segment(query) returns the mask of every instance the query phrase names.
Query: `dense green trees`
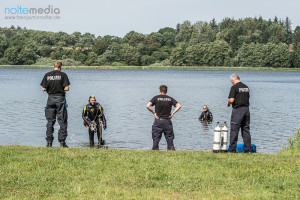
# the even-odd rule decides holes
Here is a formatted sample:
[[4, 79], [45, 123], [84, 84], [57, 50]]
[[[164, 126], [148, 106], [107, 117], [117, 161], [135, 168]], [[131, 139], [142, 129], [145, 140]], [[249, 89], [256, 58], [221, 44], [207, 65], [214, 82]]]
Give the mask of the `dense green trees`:
[[185, 55], [186, 60], [185, 60], [187, 65], [192, 66], [230, 66], [231, 64], [231, 59], [232, 51], [228, 43], [223, 40], [216, 40], [216, 41], [208, 43], [204, 42], [192, 45], [186, 48]]
[[170, 61], [173, 66], [186, 66], [186, 59], [185, 55], [186, 47], [187, 47], [186, 43], [182, 42], [180, 43], [174, 48], [173, 49], [170, 56]]
[[241, 66], [250, 66], [259, 67], [257, 66], [266, 67], [290, 67], [291, 65], [291, 59], [292, 55], [289, 51], [286, 44], [282, 43], [276, 44], [272, 43], [262, 44], [258, 43], [258, 44], [253, 43], [247, 44], [245, 43], [238, 51], [237, 57], [238, 61]]
[[293, 66], [299, 68], [300, 66], [300, 48], [298, 48], [292, 53], [294, 53], [292, 58], [293, 60]]
[[9, 47], [11, 48], [7, 48], [5, 51], [4, 56], [10, 63], [11, 61], [11, 64], [15, 64], [15, 65], [19, 64], [18, 54], [19, 52], [18, 48], [14, 47]]
[[183, 42], [188, 43], [191, 38], [193, 30], [193, 27], [190, 21], [184, 21], [183, 24], [179, 25], [179, 31], [176, 35], [175, 38], [176, 42]]
[[163, 65], [190, 66], [251, 66], [274, 67], [300, 67], [300, 28], [298, 25], [293, 31], [291, 27], [291, 22], [288, 17], [284, 20], [278, 19], [275, 15], [274, 19], [265, 20], [261, 17], [239, 19], [225, 18], [218, 24], [214, 18], [210, 22], [198, 21], [193, 24], [189, 21], [185, 21], [181, 24], [178, 23], [175, 28], [165, 27], [149, 34], [144, 34], [132, 31], [126, 34], [123, 38], [109, 35], [95, 37], [95, 34], [75, 32], [70, 34], [62, 32], [51, 32], [30, 30], [12, 27], [10, 28], [0, 28], [0, 64], [14, 64], [18, 65], [43, 64], [47, 65], [56, 59], [60, 59], [71, 65]]
[[207, 58], [209, 53], [209, 44], [207, 43], [201, 42], [203, 43], [194, 44], [186, 48], [185, 54], [186, 58], [186, 62], [188, 66], [207, 66], [208, 64]]
[[23, 49], [19, 52], [18, 57], [19, 63], [22, 63], [26, 65], [30, 65], [35, 63], [37, 58], [37, 56], [34, 51], [33, 49], [25, 47], [26, 48], [21, 48]]
[[300, 41], [300, 27], [298, 26], [297, 26], [294, 31], [293, 36], [293, 46], [294, 50], [296, 50], [298, 45], [299, 45]]
[[94, 50], [92, 51], [98, 55], [100, 55], [104, 53], [108, 47], [109, 46], [108, 43], [103, 40], [98, 40], [93, 46], [92, 50]]
[[4, 52], [7, 47], [8, 47], [8, 43], [7, 39], [5, 35], [0, 35], [0, 57], [3, 57], [4, 56]]

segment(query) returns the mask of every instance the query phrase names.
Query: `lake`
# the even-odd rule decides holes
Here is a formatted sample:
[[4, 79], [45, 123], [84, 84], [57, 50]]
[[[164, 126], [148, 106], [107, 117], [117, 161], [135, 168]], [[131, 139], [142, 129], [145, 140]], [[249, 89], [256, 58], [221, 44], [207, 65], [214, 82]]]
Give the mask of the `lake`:
[[[81, 117], [83, 107], [87, 104], [88, 98], [91, 94], [95, 95], [98, 102], [103, 106], [108, 124], [107, 130], [103, 132], [103, 136], [109, 148], [132, 149], [152, 149], [151, 127], [154, 120], [152, 114], [146, 109], [146, 105], [153, 96], [158, 95], [158, 89], [161, 84], [166, 84], [168, 88], [168, 95], [173, 97], [182, 105], [182, 109], [172, 119], [174, 127], [175, 138], [174, 142], [176, 150], [201, 150], [210, 151], [213, 144], [213, 130], [218, 122], [230, 124], [231, 109], [226, 106], [227, 99], [231, 84], [229, 77], [235, 71], [178, 71], [156, 70], [116, 70], [84, 69], [63, 69], [68, 75], [71, 83], [70, 90], [67, 94], [69, 120], [67, 144], [71, 147], [88, 147], [89, 141], [87, 128], [83, 126], [83, 121]], [[256, 145], [258, 152], [267, 153], [279, 153], [283, 146], [288, 144], [288, 138], [294, 136], [296, 130], [300, 128], [300, 105], [299, 94], [300, 72], [245, 71], [239, 71], [240, 78], [250, 89], [250, 105], [251, 119], [250, 130], [252, 137], [252, 143]], [[45, 146], [46, 120], [44, 114], [44, 108], [46, 104], [47, 94], [41, 91], [40, 83], [45, 73], [52, 69], [0, 69], [0, 145], [10, 145], [15, 144], [35, 146]], [[202, 107], [205, 103], [215, 117], [211, 125], [204, 125], [197, 120], [202, 111]], [[160, 149], [165, 150], [167, 145], [163, 136], [160, 145]], [[57, 136], [58, 126], [56, 123], [54, 146], [58, 146]], [[242, 143], [241, 135], [239, 135], [239, 143]]]

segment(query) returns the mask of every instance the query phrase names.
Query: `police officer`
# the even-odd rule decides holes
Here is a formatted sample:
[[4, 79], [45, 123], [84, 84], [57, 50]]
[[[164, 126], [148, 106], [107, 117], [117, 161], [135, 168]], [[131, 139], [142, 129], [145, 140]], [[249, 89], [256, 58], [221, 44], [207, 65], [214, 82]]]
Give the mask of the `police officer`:
[[[162, 133], [164, 133], [167, 143], [167, 149], [170, 150], [175, 150], [173, 141], [174, 139], [174, 135], [172, 122], [171, 120], [174, 115], [181, 107], [181, 105], [174, 99], [166, 94], [167, 92], [167, 86], [162, 84], [159, 88], [159, 95], [153, 97], [147, 105], [147, 109], [152, 113], [153, 113], [155, 120], [152, 126], [152, 132], [153, 146], [152, 150], [159, 150], [159, 146], [158, 145], [162, 136]], [[172, 113], [171, 115], [171, 112], [172, 106], [176, 107]], [[155, 112], [151, 107], [151, 106], [155, 106]]]
[[232, 106], [231, 124], [230, 133], [230, 141], [229, 152], [236, 152], [236, 151], [239, 129], [241, 129], [241, 133], [242, 135], [245, 147], [244, 150], [245, 153], [250, 153], [251, 151], [251, 146], [250, 123], [249, 100], [250, 97], [249, 90], [248, 86], [241, 82], [239, 76], [235, 73], [231, 75], [230, 80], [233, 85], [230, 90], [230, 92], [228, 98], [227, 106], [233, 105]]
[[212, 113], [210, 112], [207, 106], [208, 105], [204, 105], [203, 107], [203, 111], [199, 117], [198, 119], [202, 121], [204, 121], [211, 122], [213, 119]]
[[89, 102], [84, 108], [82, 113], [82, 117], [84, 121], [84, 125], [87, 126], [89, 126], [89, 133], [90, 147], [94, 147], [94, 132], [97, 132], [97, 135], [98, 141], [102, 141], [100, 142], [98, 142], [98, 146], [104, 145], [104, 140], [102, 140], [102, 131], [101, 124], [104, 124], [103, 125], [104, 131], [106, 128], [106, 121], [103, 108], [97, 101], [96, 103], [96, 99], [94, 95], [91, 95], [89, 98]]
[[47, 127], [46, 136], [47, 143], [47, 147], [52, 147], [54, 127], [53, 127], [55, 123], [57, 118], [60, 128], [58, 132], [58, 139], [61, 147], [68, 147], [65, 141], [67, 136], [67, 118], [68, 118], [66, 106], [66, 102], [65, 95], [66, 91], [69, 91], [69, 87], [70, 83], [67, 75], [63, 72], [61, 72], [62, 66], [62, 62], [57, 60], [54, 64], [54, 70], [45, 74], [43, 79], [41, 83], [42, 91], [46, 91], [48, 93], [48, 97], [47, 104], [45, 110], [45, 116], [48, 121], [46, 127]]

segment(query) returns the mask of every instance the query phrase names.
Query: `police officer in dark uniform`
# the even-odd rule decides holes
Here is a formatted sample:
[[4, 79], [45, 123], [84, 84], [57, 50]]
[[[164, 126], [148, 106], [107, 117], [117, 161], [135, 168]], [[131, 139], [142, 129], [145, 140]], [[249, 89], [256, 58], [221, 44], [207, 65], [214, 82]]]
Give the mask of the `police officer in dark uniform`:
[[54, 139], [53, 135], [54, 129], [54, 125], [57, 119], [60, 126], [58, 133], [58, 139], [61, 147], [68, 147], [65, 141], [67, 136], [67, 118], [68, 118], [66, 106], [66, 102], [65, 95], [66, 91], [69, 91], [69, 87], [70, 83], [67, 75], [63, 72], [61, 72], [62, 66], [62, 61], [56, 61], [54, 65], [54, 70], [45, 74], [43, 79], [41, 83], [42, 91], [46, 91], [48, 93], [48, 97], [47, 104], [45, 110], [45, 116], [48, 121], [46, 127], [47, 127], [46, 136], [47, 143], [47, 147], [51, 147]]
[[208, 105], [204, 105], [203, 107], [203, 111], [198, 119], [202, 121], [212, 122], [211, 121], [213, 120], [213, 116], [211, 112], [209, 110], [207, 106]]
[[102, 129], [101, 125], [103, 124], [104, 131], [106, 128], [106, 121], [103, 108], [96, 100], [94, 95], [91, 95], [89, 98], [89, 102], [84, 108], [82, 113], [82, 117], [84, 121], [84, 125], [87, 126], [89, 126], [89, 133], [90, 147], [94, 147], [94, 133], [97, 132], [97, 135], [98, 141], [102, 141], [100, 142], [98, 142], [98, 147], [101, 147], [99, 146], [104, 145], [104, 140], [102, 140]]
[[[152, 126], [152, 132], [153, 146], [152, 150], [159, 150], [159, 146], [158, 145], [162, 136], [162, 133], [164, 133], [167, 143], [167, 149], [170, 150], [175, 150], [174, 143], [173, 144], [174, 136], [172, 121], [171, 120], [174, 115], [181, 107], [181, 105], [174, 99], [166, 94], [167, 92], [167, 86], [165, 85], [161, 85], [159, 89], [159, 95], [153, 97], [147, 105], [147, 109], [152, 113], [153, 113], [155, 120], [153, 125]], [[176, 107], [172, 113], [171, 115], [171, 112], [172, 106]], [[154, 111], [151, 107], [151, 106], [155, 106], [155, 113]]]
[[251, 143], [250, 126], [250, 122], [249, 101], [250, 95], [248, 86], [241, 82], [239, 76], [236, 74], [232, 74], [230, 78], [231, 83], [232, 82], [233, 86], [231, 87], [230, 92], [228, 98], [227, 106], [233, 105], [232, 106], [231, 124], [230, 129], [230, 141], [229, 152], [236, 152], [236, 151], [239, 129], [241, 129], [241, 132], [243, 139], [245, 147], [244, 150], [245, 153], [250, 153], [251, 151]]

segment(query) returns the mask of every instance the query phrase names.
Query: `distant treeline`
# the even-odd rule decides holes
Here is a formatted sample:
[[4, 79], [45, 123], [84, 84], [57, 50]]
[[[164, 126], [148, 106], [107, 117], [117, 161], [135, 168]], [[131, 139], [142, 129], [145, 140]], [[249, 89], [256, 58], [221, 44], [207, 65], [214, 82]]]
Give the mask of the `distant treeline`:
[[277, 18], [266, 20], [261, 17], [257, 18], [250, 18], [240, 19], [224, 18], [219, 24], [213, 19], [209, 22], [199, 21], [193, 24], [189, 21], [185, 21], [181, 24], [177, 24], [175, 28], [166, 27], [150, 34], [144, 34], [133, 31], [126, 34], [123, 38], [109, 35], [96, 37], [94, 34], [76, 32], [69, 34], [62, 32], [51, 32], [23, 29], [19, 27], [0, 28], [0, 65], [8, 64], [19, 65], [29, 65], [33, 64], [46, 65], [52, 65], [55, 60], [63, 60], [64, 65], [83, 65], [94, 66], [103, 65], [122, 66], [129, 65], [144, 66], [148, 65], [169, 66], [247, 66], [254, 67], [258, 66], [263, 67], [300, 67], [300, 28], [298, 25], [293, 31], [291, 27], [291, 20], [287, 17], [284, 21]]

